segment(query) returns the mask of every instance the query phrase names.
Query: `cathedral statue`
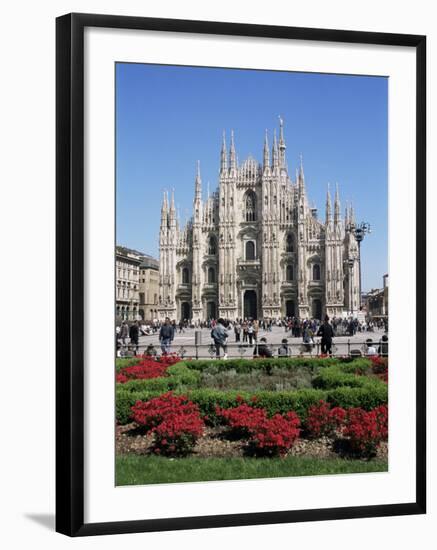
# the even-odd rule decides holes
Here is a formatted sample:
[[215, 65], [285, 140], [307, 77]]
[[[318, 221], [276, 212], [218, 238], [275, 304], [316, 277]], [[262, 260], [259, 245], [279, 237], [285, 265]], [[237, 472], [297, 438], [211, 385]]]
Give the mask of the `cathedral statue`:
[[325, 316], [357, 315], [359, 307], [359, 254], [352, 227], [355, 222], [353, 207], [347, 207], [344, 220], [341, 215], [339, 192], [337, 186], [332, 209], [330, 188], [328, 184], [324, 221], [319, 219], [316, 208], [309, 206], [302, 157], [294, 181], [289, 174], [285, 156], [284, 121], [279, 117], [279, 141], [274, 133], [272, 149], [269, 148], [267, 130], [264, 140], [262, 165], [251, 156], [239, 165], [232, 130], [228, 152], [224, 134], [220, 157], [220, 173], [217, 190], [204, 201], [203, 196], [199, 162], [196, 171], [192, 216], [183, 228], [177, 217], [173, 192], [170, 203], [166, 192], [162, 204], [159, 242], [160, 252], [160, 295], [168, 298], [160, 304], [159, 317], [200, 321], [221, 317], [228, 319], [250, 319], [296, 317], [321, 319]]

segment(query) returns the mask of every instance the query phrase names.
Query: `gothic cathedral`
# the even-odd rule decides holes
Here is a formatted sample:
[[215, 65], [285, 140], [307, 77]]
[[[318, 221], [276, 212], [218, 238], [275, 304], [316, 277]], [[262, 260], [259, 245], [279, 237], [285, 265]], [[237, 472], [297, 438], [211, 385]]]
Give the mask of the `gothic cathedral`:
[[325, 221], [318, 220], [317, 209], [309, 207], [302, 161], [293, 181], [288, 173], [285, 157], [286, 146], [282, 119], [280, 119], [279, 142], [274, 134], [271, 156], [266, 131], [262, 165], [251, 157], [238, 165], [233, 132], [228, 156], [224, 135], [221, 152], [219, 186], [216, 191], [203, 202], [199, 162], [197, 167], [192, 217], [183, 228], [177, 218], [173, 192], [170, 204], [166, 192], [162, 204], [160, 234], [159, 286], [160, 292], [158, 309], [160, 318], [182, 319], [203, 321], [221, 316], [226, 319], [299, 317], [320, 319], [326, 314], [330, 316], [357, 315], [359, 308], [359, 249], [351, 228], [355, 222], [353, 208], [346, 208], [344, 220], [341, 215], [338, 187], [336, 188], [333, 209], [329, 187], [327, 191]]

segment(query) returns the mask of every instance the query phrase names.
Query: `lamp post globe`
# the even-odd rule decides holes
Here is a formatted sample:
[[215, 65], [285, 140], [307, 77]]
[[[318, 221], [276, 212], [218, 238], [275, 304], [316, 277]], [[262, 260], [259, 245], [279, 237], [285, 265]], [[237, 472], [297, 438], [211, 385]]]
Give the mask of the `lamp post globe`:
[[361, 310], [361, 294], [362, 290], [361, 275], [361, 243], [364, 239], [365, 235], [371, 233], [371, 228], [370, 223], [364, 221], [357, 224], [353, 223], [349, 224], [349, 229], [354, 236], [356, 241], [358, 244], [359, 271], [359, 307]]

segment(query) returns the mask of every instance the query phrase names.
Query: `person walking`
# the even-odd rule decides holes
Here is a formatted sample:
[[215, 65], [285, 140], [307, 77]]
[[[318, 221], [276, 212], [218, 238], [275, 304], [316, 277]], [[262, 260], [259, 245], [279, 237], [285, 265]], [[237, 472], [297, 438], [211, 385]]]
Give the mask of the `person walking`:
[[241, 328], [241, 326], [237, 319], [234, 325], [235, 340], [236, 342], [240, 342]]
[[248, 340], [248, 324], [246, 320], [245, 320], [242, 327], [243, 333], [243, 343], [247, 342]]
[[132, 348], [133, 354], [135, 357], [137, 354], [139, 339], [139, 335], [140, 329], [138, 321], [135, 321], [131, 326], [129, 330], [130, 343]]
[[333, 330], [331, 325], [329, 322], [329, 316], [326, 314], [323, 324], [321, 324], [317, 333], [318, 336], [321, 336], [321, 354], [325, 355], [327, 354], [332, 355], [332, 348]]
[[227, 339], [228, 335], [226, 330], [224, 326], [224, 321], [221, 317], [217, 322], [217, 323], [211, 331], [211, 337], [214, 341], [215, 346], [216, 350], [216, 358], [220, 359], [220, 349], [223, 348], [224, 356], [223, 354], [223, 359], [227, 359]]
[[174, 338], [175, 331], [174, 326], [170, 323], [170, 319], [166, 317], [165, 322], [161, 327], [159, 334], [159, 340], [161, 344], [162, 355], [166, 355], [169, 353], [171, 344]]
[[254, 332], [254, 328], [251, 322], [248, 325], [247, 329], [247, 333], [249, 341], [249, 346], [251, 347], [253, 346]]
[[303, 331], [303, 341], [305, 348], [305, 350], [309, 353], [311, 353], [313, 348], [314, 342], [313, 338], [314, 334], [310, 323], [306, 323], [308, 324], [304, 324]]
[[123, 321], [123, 323], [122, 323], [119, 335], [121, 341], [124, 347], [126, 344], [126, 340], [129, 336], [129, 327], [127, 321]]

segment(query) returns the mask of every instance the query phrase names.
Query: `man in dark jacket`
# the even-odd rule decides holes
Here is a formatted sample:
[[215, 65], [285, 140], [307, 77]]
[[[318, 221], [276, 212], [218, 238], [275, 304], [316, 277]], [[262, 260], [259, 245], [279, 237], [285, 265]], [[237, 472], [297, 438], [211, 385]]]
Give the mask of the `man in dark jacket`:
[[228, 335], [224, 325], [225, 321], [220, 318], [217, 323], [213, 328], [211, 332], [211, 337], [214, 341], [215, 346], [216, 350], [216, 358], [220, 358], [220, 348], [223, 348], [224, 356], [223, 354], [223, 359], [227, 359], [227, 339]]
[[267, 341], [265, 337], [260, 338], [260, 343], [255, 346], [255, 349], [253, 355], [262, 358], [270, 358], [272, 357], [272, 353], [270, 349], [267, 345]]
[[130, 326], [129, 333], [130, 341], [133, 353], [136, 357], [137, 353], [139, 340], [139, 325], [138, 321], [136, 321]]
[[168, 354], [170, 350], [170, 346], [174, 338], [175, 331], [174, 327], [170, 322], [170, 318], [166, 317], [164, 325], [162, 325], [159, 334], [159, 338], [161, 345], [162, 354], [164, 355]]
[[332, 355], [332, 341], [334, 334], [333, 329], [329, 321], [329, 317], [326, 315], [323, 323], [320, 327], [317, 334], [319, 336], [321, 336], [321, 354], [323, 355], [327, 354]]

